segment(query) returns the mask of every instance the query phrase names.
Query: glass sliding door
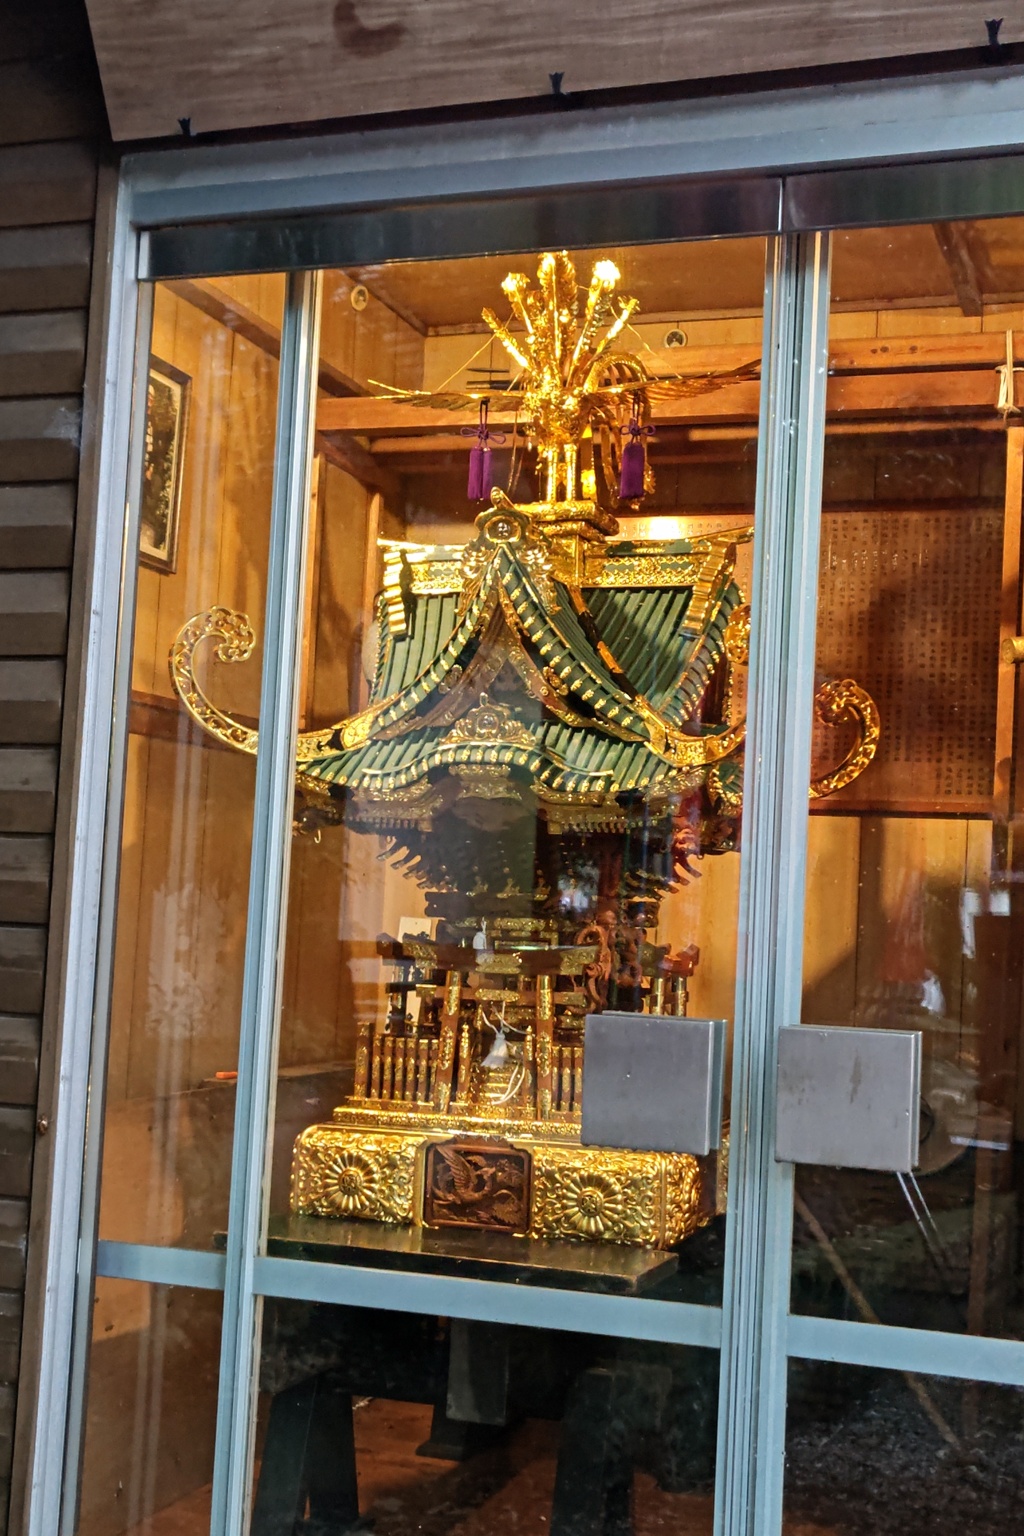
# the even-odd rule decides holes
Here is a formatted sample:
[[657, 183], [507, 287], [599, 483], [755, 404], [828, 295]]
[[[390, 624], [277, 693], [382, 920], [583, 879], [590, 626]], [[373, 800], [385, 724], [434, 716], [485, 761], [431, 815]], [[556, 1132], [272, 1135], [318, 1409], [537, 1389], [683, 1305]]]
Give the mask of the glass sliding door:
[[[1005, 1479], [1013, 1459], [992, 1449], [1011, 1422], [1020, 1381], [1016, 1137], [1021, 988], [1016, 914], [1022, 444], [1016, 397], [1016, 221], [835, 235], [816, 234], [599, 245], [591, 227], [575, 248], [344, 264], [302, 274], [171, 279], [157, 285], [131, 657], [133, 683], [106, 1081], [97, 1317], [81, 1523], [232, 1536], [354, 1530], [621, 1532], [780, 1536], [881, 1532], [884, 1490], [898, 1509], [904, 1459], [957, 1510], [967, 1482], [945, 1462], [970, 1450]], [[846, 1100], [875, 1081], [844, 1121], [841, 1064], [794, 1093], [793, 1051], [860, 1050]], [[144, 1449], [120, 1443], [103, 1404], [128, 1398], [132, 1361]], [[122, 1461], [133, 1468], [131, 1506], [107, 1497]], [[850, 1450], [830, 1485], [827, 1458], [838, 1426]], [[876, 1489], [852, 1508], [874, 1455]]]
[[[857, 674], [877, 704], [873, 762], [856, 781], [811, 806], [803, 1022], [921, 1033], [920, 1152], [912, 1173], [808, 1170], [798, 1172], [794, 1299], [796, 1309], [948, 1331], [1019, 1337], [1016, 1147], [1021, 1017], [1017, 679], [1013, 639], [1019, 628], [1022, 441], [1010, 368], [1021, 312], [1003, 297], [1024, 247], [1019, 220], [953, 226], [946, 236], [973, 253], [984, 289], [975, 305], [957, 293], [933, 229], [862, 231], [837, 242], [830, 344], [832, 367], [826, 449], [817, 665], [822, 680]], [[901, 286], [918, 297], [882, 308], [893, 266]]]
[[[381, 1530], [595, 1530], [610, 1522], [703, 1531], [712, 1517], [718, 1364], [712, 1316], [632, 1322], [622, 1306], [611, 1337], [588, 1301], [719, 1305], [725, 1218], [725, 1156], [714, 1147], [670, 1150], [637, 1128], [605, 1146], [586, 1120], [588, 1016], [630, 1014], [622, 1025], [721, 1018], [725, 1051], [733, 1017], [746, 613], [750, 595], [765, 244], [753, 240], [410, 263], [325, 273], [315, 467], [302, 654], [298, 789], [265, 1241], [279, 1293], [263, 1305], [250, 1529], [265, 1532], [278, 1508], [345, 1523], [366, 1516]], [[326, 1439], [344, 1450], [328, 1468], [316, 1448]]]
[[[270, 275], [155, 284], [145, 369], [136, 386], [145, 393], [137, 539], [122, 642], [130, 651], [130, 690], [105, 1079], [95, 1090], [102, 1157], [98, 1220], [99, 1243], [120, 1256], [97, 1281], [88, 1327], [88, 1388], [80, 1526], [97, 1536], [147, 1528], [169, 1507], [185, 1509], [197, 1529], [209, 1522], [222, 1298], [206, 1290], [124, 1278], [155, 1250], [156, 1281], [177, 1279], [172, 1250], [213, 1252], [216, 1234], [227, 1227], [255, 785], [252, 758], [222, 750], [200, 726], [209, 689], [247, 731], [260, 713], [260, 666], [267, 582], [284, 278]], [[176, 683], [183, 634], [200, 657], [185, 701]], [[213, 635], [199, 616], [216, 600], [236, 614], [230, 634]], [[237, 653], [253, 656], [250, 670], [225, 664]]]
[[[310, 493], [297, 503], [304, 446], [279, 410], [272, 548], [293, 552], [270, 579], [279, 652], [259, 694], [255, 662], [233, 638], [259, 608], [234, 579], [212, 583], [166, 637], [173, 711], [195, 748], [245, 774], [288, 751], [287, 697], [296, 702], [296, 747], [286, 781], [258, 792], [259, 868], [249, 891], [249, 920], [230, 1213], [191, 1201], [185, 1267], [227, 1262], [218, 1444], [210, 1501], [214, 1526], [276, 1533], [304, 1520], [343, 1526], [367, 1515], [382, 1529], [604, 1528], [609, 1522], [705, 1531], [712, 1522], [736, 980], [748, 638], [759, 583], [754, 564], [766, 242], [753, 239], [391, 264], [324, 272]], [[105, 1228], [100, 1272], [161, 1263]], [[218, 990], [196, 985], [187, 1011], [193, 1035], [224, 1025]], [[290, 590], [297, 604], [293, 671], [280, 626]], [[166, 1518], [202, 1527], [199, 1498], [167, 1505]], [[288, 876], [279, 961], [271, 881]], [[295, 796], [290, 830], [268, 818], [272, 794]], [[220, 939], [200, 920], [186, 964]], [[230, 1064], [211, 1075], [232, 1092]]]
[[[858, 1151], [806, 1157], [795, 1170], [791, 1336], [803, 1358], [791, 1362], [786, 1497], [794, 1529], [825, 1527], [841, 1536], [911, 1527], [927, 1505], [929, 1526], [987, 1533], [1004, 1527], [1019, 1479], [1021, 1294], [1020, 1175], [1022, 983], [1020, 697], [1022, 462], [1019, 370], [1024, 227], [1015, 219], [859, 231], [835, 238], [816, 665], [818, 698], [856, 678], [874, 703], [858, 710], [868, 764], [858, 779], [810, 806], [802, 1024], [856, 1039], [868, 1074], [878, 1046], [912, 1047], [917, 1061], [907, 1105], [909, 1151], [901, 1162], [863, 1143]], [[819, 725], [815, 773], [832, 772]], [[877, 1117], [880, 1096], [874, 1087], [862, 1099], [864, 1118]]]

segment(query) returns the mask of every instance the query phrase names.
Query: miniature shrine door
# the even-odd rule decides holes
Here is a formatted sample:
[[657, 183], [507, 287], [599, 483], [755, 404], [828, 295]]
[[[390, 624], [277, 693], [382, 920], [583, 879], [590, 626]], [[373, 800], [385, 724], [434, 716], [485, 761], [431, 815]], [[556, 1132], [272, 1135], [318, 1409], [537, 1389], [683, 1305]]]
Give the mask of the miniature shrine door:
[[338, 225], [309, 271], [281, 271], [281, 242], [187, 228], [149, 233], [140, 270], [128, 523], [106, 899], [111, 941], [99, 997], [87, 1174], [96, 1189], [96, 1272], [81, 1281], [64, 1529], [285, 1533], [446, 1531], [876, 1536], [921, 1503], [933, 1529], [1002, 1530], [1021, 1472], [1020, 1134], [1021, 924], [1019, 637], [1023, 429], [1017, 404], [1024, 232], [1021, 218], [790, 234], [660, 228], [651, 237], [626, 193], [555, 221], [555, 241], [496, 216]]

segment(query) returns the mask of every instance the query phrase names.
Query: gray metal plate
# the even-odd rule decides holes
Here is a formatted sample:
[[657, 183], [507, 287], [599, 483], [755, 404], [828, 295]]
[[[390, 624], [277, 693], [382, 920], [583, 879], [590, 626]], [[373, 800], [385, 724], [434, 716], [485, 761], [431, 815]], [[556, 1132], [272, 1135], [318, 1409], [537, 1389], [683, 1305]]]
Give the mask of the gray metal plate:
[[720, 1145], [725, 1021], [706, 1020], [642, 1014], [607, 1012], [585, 1018], [584, 1076], [581, 1140], [583, 1144], [635, 1150], [682, 1152], [704, 1155]]
[[918, 1159], [921, 1069], [921, 1032], [809, 1026], [786, 1026], [779, 1033], [776, 1157], [779, 1161], [841, 1167], [911, 1172]]

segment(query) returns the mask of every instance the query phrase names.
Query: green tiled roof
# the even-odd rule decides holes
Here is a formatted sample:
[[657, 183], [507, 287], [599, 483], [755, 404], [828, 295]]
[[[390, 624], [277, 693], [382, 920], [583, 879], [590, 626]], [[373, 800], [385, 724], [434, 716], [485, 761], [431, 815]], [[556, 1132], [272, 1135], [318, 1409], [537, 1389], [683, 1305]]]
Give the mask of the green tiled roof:
[[[731, 579], [705, 605], [704, 623], [697, 629], [686, 621], [694, 606], [692, 585], [646, 587], [602, 585], [575, 590], [531, 563], [529, 542], [492, 545], [461, 615], [457, 590], [405, 592], [405, 632], [389, 633], [383, 600], [378, 607], [382, 631], [369, 705], [377, 711], [366, 742], [345, 751], [336, 733], [330, 752], [302, 766], [304, 775], [341, 789], [386, 791], [411, 785], [456, 765], [504, 765], [534, 784], [560, 792], [640, 790], [649, 793], [680, 784], [679, 771], [652, 749], [650, 726], [638, 699], [678, 730], [699, 719], [698, 708], [712, 674], [724, 655], [723, 630], [741, 595]], [[546, 707], [521, 684], [515, 693], [502, 692], [501, 701], [533, 741], [450, 741], [453, 723], [480, 704], [481, 690], [473, 681], [473, 665], [491, 657], [494, 646], [511, 653], [558, 690]], [[630, 550], [662, 555], [665, 544], [629, 545]], [[691, 547], [682, 540], [668, 548], [685, 556]], [[453, 590], [461, 576], [459, 563], [452, 558]]]

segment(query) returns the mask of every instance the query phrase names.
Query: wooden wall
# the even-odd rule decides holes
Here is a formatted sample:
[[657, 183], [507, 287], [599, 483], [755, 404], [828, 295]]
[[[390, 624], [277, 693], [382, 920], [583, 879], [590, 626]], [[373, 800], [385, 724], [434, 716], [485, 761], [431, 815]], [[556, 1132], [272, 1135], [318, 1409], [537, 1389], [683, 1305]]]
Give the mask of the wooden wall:
[[0, 1532], [6, 1531], [20, 1357], [29, 1396], [39, 1297], [31, 1291], [23, 1318], [23, 1290], [37, 1251], [31, 1236], [43, 1213], [29, 1207], [34, 1161], [44, 1165], [46, 1144], [39, 1137], [50, 1108], [39, 1078], [40, 1059], [53, 1051], [45, 983], [68, 630], [68, 614], [98, 162], [107, 130], [83, 7], [74, 0], [0, 0]]

